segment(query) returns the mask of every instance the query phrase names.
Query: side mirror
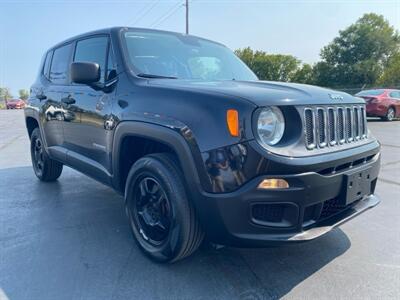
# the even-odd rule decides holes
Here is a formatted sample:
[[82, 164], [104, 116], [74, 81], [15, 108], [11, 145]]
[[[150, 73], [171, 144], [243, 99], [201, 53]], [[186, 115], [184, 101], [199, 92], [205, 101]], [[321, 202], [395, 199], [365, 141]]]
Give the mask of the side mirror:
[[99, 64], [91, 62], [73, 62], [70, 67], [71, 78], [74, 83], [77, 83], [91, 85], [98, 82], [100, 79], [100, 68]]

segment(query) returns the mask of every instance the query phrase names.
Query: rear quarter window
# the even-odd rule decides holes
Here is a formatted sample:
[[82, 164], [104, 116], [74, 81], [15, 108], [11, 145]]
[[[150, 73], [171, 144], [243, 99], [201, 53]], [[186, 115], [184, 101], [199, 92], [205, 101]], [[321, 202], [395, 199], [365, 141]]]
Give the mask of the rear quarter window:
[[72, 44], [68, 44], [58, 48], [54, 50], [50, 71], [49, 80], [56, 84], [68, 84], [69, 80], [69, 68], [72, 49]]

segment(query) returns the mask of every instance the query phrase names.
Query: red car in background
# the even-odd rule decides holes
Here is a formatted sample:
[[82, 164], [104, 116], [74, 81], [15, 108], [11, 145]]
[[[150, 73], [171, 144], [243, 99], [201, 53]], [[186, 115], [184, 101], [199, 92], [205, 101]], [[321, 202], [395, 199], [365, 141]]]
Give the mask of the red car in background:
[[23, 100], [19, 99], [11, 99], [6, 101], [6, 108], [9, 109], [21, 109], [25, 107], [25, 102]]
[[390, 121], [400, 116], [400, 90], [388, 89], [375, 89], [371, 90], [365, 90], [360, 92], [355, 95], [364, 99], [366, 103], [366, 110], [367, 116], [376, 117], [380, 117], [385, 120]]

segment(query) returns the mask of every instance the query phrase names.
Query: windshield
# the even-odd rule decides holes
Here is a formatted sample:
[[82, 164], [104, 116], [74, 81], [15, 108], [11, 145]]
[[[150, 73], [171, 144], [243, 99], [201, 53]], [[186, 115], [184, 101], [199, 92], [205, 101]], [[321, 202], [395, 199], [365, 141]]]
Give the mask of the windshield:
[[356, 94], [356, 96], [377, 96], [383, 94], [384, 90], [380, 90], [378, 89], [376, 90], [368, 90], [362, 91]]
[[171, 33], [136, 31], [126, 31], [124, 36], [127, 52], [128, 60], [132, 68], [138, 76], [147, 77], [174, 78], [196, 80], [214, 81], [219, 80], [242, 80], [247, 81], [258, 80], [255, 75], [235, 54], [223, 45], [192, 36], [187, 36]]

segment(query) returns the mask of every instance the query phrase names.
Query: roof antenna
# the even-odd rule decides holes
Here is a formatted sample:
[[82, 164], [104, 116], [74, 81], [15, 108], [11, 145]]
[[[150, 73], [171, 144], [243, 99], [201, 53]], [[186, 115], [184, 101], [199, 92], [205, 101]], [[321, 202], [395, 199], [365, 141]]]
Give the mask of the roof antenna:
[[186, 9], [186, 35], [190, 34], [189, 33], [189, 0], [186, 0], [186, 3], [184, 5]]

